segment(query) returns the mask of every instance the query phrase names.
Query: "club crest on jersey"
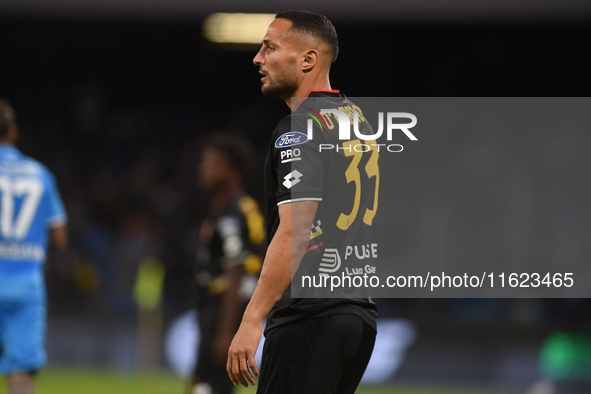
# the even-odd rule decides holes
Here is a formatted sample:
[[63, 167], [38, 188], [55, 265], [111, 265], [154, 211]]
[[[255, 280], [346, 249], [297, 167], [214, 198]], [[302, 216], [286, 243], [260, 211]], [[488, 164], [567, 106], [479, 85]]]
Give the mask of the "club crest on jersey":
[[304, 133], [293, 131], [285, 133], [278, 137], [274, 144], [275, 148], [283, 148], [303, 144], [308, 141], [308, 136]]

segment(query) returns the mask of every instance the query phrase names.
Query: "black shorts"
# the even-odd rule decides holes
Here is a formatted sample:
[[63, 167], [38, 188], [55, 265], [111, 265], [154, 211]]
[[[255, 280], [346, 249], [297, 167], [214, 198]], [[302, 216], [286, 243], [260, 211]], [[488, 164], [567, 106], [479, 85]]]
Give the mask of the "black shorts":
[[313, 318], [276, 328], [267, 333], [263, 350], [257, 394], [353, 394], [358, 386], [371, 356], [375, 341], [376, 331], [357, 316], [346, 314], [337, 314], [317, 318]]

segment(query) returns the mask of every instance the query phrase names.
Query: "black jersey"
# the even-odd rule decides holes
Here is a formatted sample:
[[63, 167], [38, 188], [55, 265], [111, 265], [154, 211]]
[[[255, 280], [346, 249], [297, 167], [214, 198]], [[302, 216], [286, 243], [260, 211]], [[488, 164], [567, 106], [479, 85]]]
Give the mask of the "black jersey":
[[353, 314], [361, 317], [374, 328], [378, 310], [370, 298], [354, 294], [337, 298], [326, 296], [327, 289], [302, 288], [299, 278], [303, 275], [353, 275], [368, 264], [373, 257], [377, 257], [377, 227], [375, 223], [379, 182], [378, 151], [357, 138], [351, 125], [351, 139], [339, 139], [339, 126], [336, 114], [321, 113], [323, 109], [337, 109], [348, 116], [352, 124], [357, 118], [359, 134], [372, 135], [372, 130], [361, 110], [337, 91], [313, 91], [292, 113], [281, 120], [274, 131], [269, 149], [265, 170], [267, 228], [268, 238], [272, 239], [279, 225], [278, 205], [305, 200], [319, 201], [319, 205], [311, 230], [309, 247], [292, 282], [267, 318], [267, 330], [306, 318], [324, 316], [332, 314]]
[[240, 191], [236, 190], [217, 196], [217, 201], [209, 216], [202, 224], [199, 236], [199, 244], [197, 252], [198, 283], [201, 290], [201, 301], [208, 302], [217, 299], [227, 289], [227, 281], [224, 275], [224, 270], [242, 264], [246, 273], [241, 284], [241, 295], [247, 299], [254, 289], [261, 266], [260, 249], [264, 239], [264, 231], [263, 218], [258, 205], [254, 199]]

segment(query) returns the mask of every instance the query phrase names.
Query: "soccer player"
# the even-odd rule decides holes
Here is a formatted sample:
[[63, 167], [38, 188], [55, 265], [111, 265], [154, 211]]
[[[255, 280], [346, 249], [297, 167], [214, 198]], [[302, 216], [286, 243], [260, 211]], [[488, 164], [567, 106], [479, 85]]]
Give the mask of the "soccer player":
[[[377, 188], [379, 184], [378, 151], [358, 152], [354, 148], [362, 143], [358, 140], [339, 140], [337, 121], [333, 114], [320, 116], [321, 109], [338, 109], [343, 112], [359, 111], [359, 131], [365, 135], [373, 132], [359, 109], [330, 85], [329, 71], [338, 54], [338, 42], [335, 28], [325, 16], [308, 11], [286, 11], [278, 14], [269, 27], [254, 62], [262, 76], [262, 93], [280, 98], [291, 108], [291, 114], [280, 121], [273, 133], [265, 170], [267, 235], [270, 240], [259, 281], [228, 352], [227, 370], [233, 384], [255, 384], [254, 376], [259, 376], [258, 394], [321, 393], [354, 394], [369, 361], [375, 343], [377, 308], [369, 297], [350, 296], [341, 298], [323, 297], [291, 297], [292, 288], [304, 290], [299, 282], [291, 278], [303, 273], [307, 275], [336, 274], [342, 272], [346, 251], [377, 243], [376, 227], [374, 222], [377, 206]], [[267, 321], [260, 374], [254, 358], [260, 339], [265, 317]], [[347, 266], [356, 269], [369, 261], [356, 258], [353, 253], [346, 261]], [[307, 134], [308, 121], [315, 116], [312, 136]], [[321, 150], [321, 146], [334, 149]]]
[[46, 358], [44, 347], [46, 312], [46, 300], [43, 267], [47, 251], [48, 237], [53, 245], [59, 249], [64, 249], [67, 245], [66, 214], [52, 174], [45, 166], [33, 159], [22, 154], [15, 146], [19, 133], [14, 110], [6, 100], [0, 98], [0, 373], [6, 375], [11, 394], [30, 394], [34, 392], [33, 374], [45, 364]]
[[228, 134], [218, 134], [207, 142], [202, 154], [199, 175], [201, 186], [211, 194], [211, 203], [208, 216], [201, 226], [198, 254], [198, 281], [200, 292], [198, 311], [199, 325], [201, 337], [190, 394], [229, 394], [235, 389], [227, 375], [225, 366], [229, 347], [247, 303], [254, 290], [262, 262], [260, 249], [265, 237], [263, 216], [256, 201], [244, 192], [243, 183], [248, 180], [256, 157], [250, 143], [240, 136]]

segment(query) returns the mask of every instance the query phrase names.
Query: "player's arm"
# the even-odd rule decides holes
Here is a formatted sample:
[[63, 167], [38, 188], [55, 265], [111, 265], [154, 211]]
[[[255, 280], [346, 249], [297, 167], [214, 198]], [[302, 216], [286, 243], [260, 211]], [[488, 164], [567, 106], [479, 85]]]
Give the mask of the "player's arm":
[[46, 204], [49, 217], [47, 221], [49, 240], [50, 246], [59, 251], [63, 250], [67, 247], [68, 243], [67, 216], [64, 205], [58, 190], [55, 178], [52, 173], [47, 173], [46, 180], [45, 178], [47, 194]]
[[[249, 367], [256, 376], [260, 375], [254, 357], [261, 337], [264, 320], [273, 307], [279, 300], [289, 285], [295, 271], [306, 251], [310, 237], [310, 230], [318, 205], [317, 201], [300, 201], [300, 202], [280, 204], [278, 208], [280, 221], [278, 229], [268, 247], [260, 277], [256, 288], [244, 314], [240, 327], [233, 340], [228, 353], [227, 370], [231, 380], [236, 385], [241, 384], [247, 388], [249, 382], [254, 385], [255, 381]], [[294, 263], [292, 268], [292, 258]]]
[[[249, 250], [249, 245], [255, 249], [255, 245], [264, 242], [264, 232], [262, 216], [255, 201], [245, 196], [240, 199], [238, 203], [244, 217], [245, 228], [229, 226], [230, 223], [240, 223], [237, 216], [235, 221], [226, 221], [226, 225], [221, 228], [220, 232], [224, 245], [225, 254], [223, 258], [224, 276], [227, 283], [226, 291], [222, 295], [220, 314], [218, 319], [217, 330], [213, 346], [214, 352], [213, 356], [216, 363], [223, 365], [227, 362], [228, 350], [243, 312], [242, 308], [243, 300], [240, 294], [240, 290], [246, 272], [258, 274], [260, 269], [260, 258]], [[248, 269], [245, 264], [249, 264]]]
[[243, 265], [238, 265], [226, 269], [224, 274], [227, 281], [227, 290], [223, 293], [222, 306], [220, 313], [218, 328], [214, 345], [214, 358], [217, 363], [222, 365], [227, 359], [228, 350], [234, 334], [237, 323], [239, 321], [242, 303], [239, 294], [239, 290], [242, 278], [244, 274], [244, 269]]
[[66, 223], [62, 222], [51, 227], [49, 231], [49, 239], [51, 247], [55, 249], [60, 251], [66, 249], [68, 242], [68, 232]]

